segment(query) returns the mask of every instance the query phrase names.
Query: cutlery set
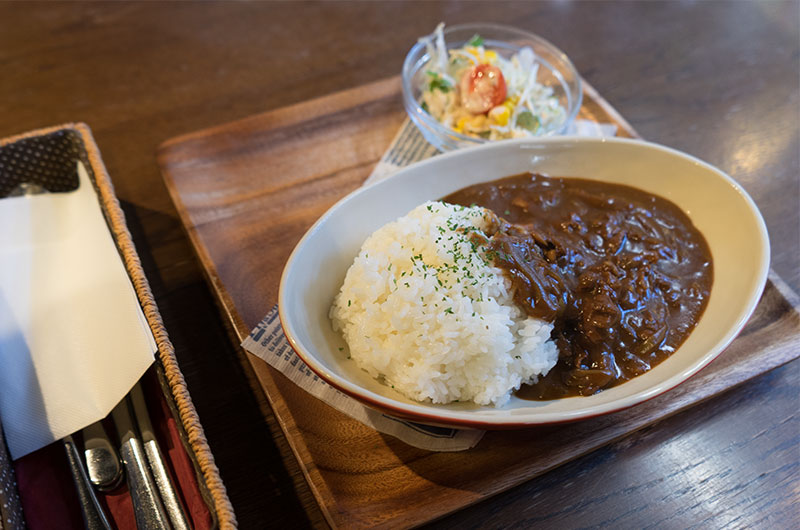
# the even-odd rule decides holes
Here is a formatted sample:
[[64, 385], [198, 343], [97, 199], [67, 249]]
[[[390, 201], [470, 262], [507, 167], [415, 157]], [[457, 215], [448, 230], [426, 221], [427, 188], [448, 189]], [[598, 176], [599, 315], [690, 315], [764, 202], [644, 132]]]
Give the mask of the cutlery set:
[[[123, 475], [126, 479], [138, 528], [183, 530], [191, 528], [168, 474], [163, 456], [154, 435], [140, 382], [136, 384], [132, 390], [111, 412], [110, 419], [114, 426], [119, 444], [115, 446], [109, 437], [101, 420], [96, 422], [81, 430], [83, 442], [83, 458], [72, 435], [62, 438], [73, 480], [79, 497], [85, 527], [91, 530], [110, 530], [112, 526], [95, 492], [110, 492], [121, 486]], [[23, 182], [9, 192], [8, 197], [29, 196], [47, 194], [47, 189], [35, 183]]]
[[120, 486], [125, 475], [135, 515], [137, 527], [141, 529], [165, 529], [188, 530], [190, 525], [168, 473], [162, 452], [156, 440], [145, 402], [141, 386], [138, 382], [128, 395], [112, 411], [110, 417], [115, 427], [118, 443], [114, 445], [100, 421], [82, 430], [84, 453], [83, 459], [72, 436], [64, 437], [63, 442], [81, 505], [85, 526], [90, 530], [110, 530], [112, 527], [94, 491], [109, 492]]

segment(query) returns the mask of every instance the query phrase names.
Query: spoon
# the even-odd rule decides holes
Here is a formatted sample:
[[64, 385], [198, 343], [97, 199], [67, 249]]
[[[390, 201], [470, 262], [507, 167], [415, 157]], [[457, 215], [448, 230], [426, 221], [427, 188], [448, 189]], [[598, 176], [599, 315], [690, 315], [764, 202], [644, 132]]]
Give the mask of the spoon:
[[98, 490], [104, 492], [113, 490], [119, 485], [122, 479], [123, 473], [117, 453], [108, 437], [102, 423], [96, 422], [83, 429], [84, 445], [84, 453], [89, 480]]

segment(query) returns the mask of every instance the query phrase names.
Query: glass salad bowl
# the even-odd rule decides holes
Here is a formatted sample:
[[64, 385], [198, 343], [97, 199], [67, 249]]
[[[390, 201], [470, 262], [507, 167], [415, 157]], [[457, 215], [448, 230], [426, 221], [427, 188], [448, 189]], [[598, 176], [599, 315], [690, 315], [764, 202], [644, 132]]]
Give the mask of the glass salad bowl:
[[441, 23], [432, 34], [419, 39], [406, 56], [402, 72], [402, 88], [405, 109], [426, 140], [442, 152], [508, 138], [556, 136], [567, 133], [581, 106], [582, 92], [580, 76], [567, 56], [549, 42], [533, 34], [513, 28], [494, 24], [466, 24], [445, 28]]

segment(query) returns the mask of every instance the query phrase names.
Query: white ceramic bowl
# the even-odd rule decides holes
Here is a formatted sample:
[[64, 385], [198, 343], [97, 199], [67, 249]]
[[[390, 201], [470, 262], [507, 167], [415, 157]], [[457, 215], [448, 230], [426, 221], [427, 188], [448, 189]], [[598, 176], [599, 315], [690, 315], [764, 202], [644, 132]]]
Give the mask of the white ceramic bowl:
[[[689, 155], [662, 146], [633, 140], [556, 137], [505, 141], [444, 154], [416, 164], [375, 185], [357, 190], [333, 206], [305, 235], [292, 253], [283, 273], [279, 296], [280, 317], [286, 334], [295, 350], [314, 372], [335, 387], [373, 407], [424, 423], [495, 429], [571, 421], [612, 412], [643, 402], [678, 385], [712, 361], [736, 336], [755, 309], [766, 280], [769, 266], [769, 243], [765, 224], [754, 202], [738, 184], [721, 171]], [[503, 408], [483, 407], [461, 403], [446, 405], [413, 402], [363, 372], [338, 349], [345, 343], [332, 329], [327, 313], [360, 246], [370, 233], [427, 200], [436, 199], [469, 185], [525, 172], [533, 171], [555, 176], [573, 176], [631, 185], [666, 198], [679, 205], [705, 236], [714, 259], [714, 279], [707, 307], [695, 330], [672, 356], [645, 374], [596, 395], [541, 402], [513, 399]]]

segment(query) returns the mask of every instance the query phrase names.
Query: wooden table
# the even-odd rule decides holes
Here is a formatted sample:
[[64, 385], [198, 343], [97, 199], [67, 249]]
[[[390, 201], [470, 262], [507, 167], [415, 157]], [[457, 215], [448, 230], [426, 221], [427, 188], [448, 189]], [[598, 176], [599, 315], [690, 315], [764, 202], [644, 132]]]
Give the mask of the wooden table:
[[[0, 3], [0, 137], [66, 121], [86, 121], [92, 128], [107, 165], [242, 528], [325, 524], [262, 394], [257, 391], [214, 303], [163, 183], [155, 158], [156, 146], [170, 137], [395, 75], [410, 44], [442, 19], [450, 24], [488, 19], [535, 31], [564, 49], [582, 74], [645, 138], [689, 152], [727, 171], [749, 191], [764, 214], [772, 241], [772, 268], [796, 291], [800, 291], [800, 87], [799, 3], [795, 2], [443, 3], [60, 4]], [[798, 527], [800, 365], [796, 361], [718, 397], [437, 523], [442, 526], [641, 527], [726, 527], [759, 526]]]

